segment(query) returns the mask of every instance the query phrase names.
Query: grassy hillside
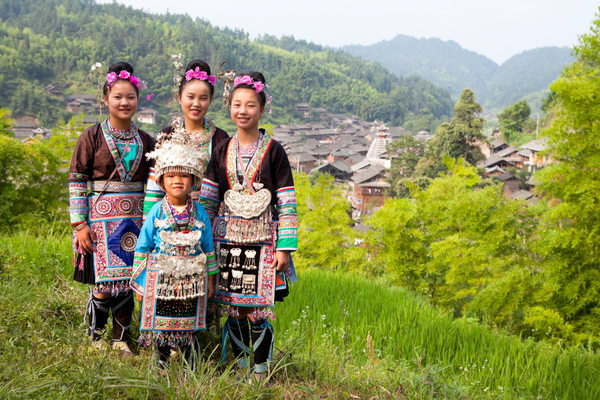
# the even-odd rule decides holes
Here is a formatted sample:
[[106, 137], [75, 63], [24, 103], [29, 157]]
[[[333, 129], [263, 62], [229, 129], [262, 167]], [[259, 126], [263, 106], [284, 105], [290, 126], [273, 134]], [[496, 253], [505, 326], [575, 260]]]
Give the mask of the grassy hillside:
[[[5, 95], [0, 98], [0, 107], [9, 107], [17, 115], [33, 115], [41, 119], [46, 125], [56, 123], [55, 113], [42, 113], [47, 109], [61, 110], [65, 102], [47, 95], [42, 89], [47, 82], [56, 81], [67, 86], [64, 94], [95, 93], [95, 87], [88, 82], [91, 63], [102, 61], [109, 63], [126, 59], [134, 65], [137, 75], [148, 81], [148, 86], [155, 96], [151, 102], [142, 99], [140, 106], [152, 106], [165, 115], [173, 105], [171, 97], [173, 71], [166, 54], [182, 52], [186, 60], [199, 57], [207, 60], [216, 70], [222, 61], [228, 61], [224, 68], [242, 71], [251, 69], [263, 71], [272, 87], [274, 113], [264, 122], [274, 124], [293, 121], [302, 117], [295, 110], [295, 103], [306, 102], [315, 107], [324, 107], [331, 112], [355, 114], [365, 120], [381, 120], [400, 125], [407, 115], [427, 108], [437, 117], [452, 113], [452, 100], [446, 91], [419, 78], [407, 79], [397, 77], [378, 64], [351, 56], [344, 52], [322, 49], [296, 51], [250, 40], [245, 32], [213, 27], [209, 22], [184, 15], [153, 15], [114, 3], [100, 5], [93, 1], [69, 0], [0, 0], [0, 91]], [[219, 83], [210, 116], [225, 124], [228, 117], [219, 95], [222, 88]]]
[[546, 47], [526, 51], [512, 57], [500, 66], [486, 57], [465, 49], [453, 41], [443, 41], [437, 38], [419, 39], [403, 35], [399, 35], [392, 39], [367, 46], [356, 45], [346, 46], [342, 48], [351, 54], [361, 56], [368, 60], [377, 61], [399, 76], [407, 76], [416, 75], [438, 84], [449, 91], [455, 99], [464, 88], [470, 88], [474, 91], [479, 102], [489, 110], [497, 111], [533, 93], [545, 90], [558, 75], [565, 64], [573, 61], [568, 48]]
[[[81, 321], [88, 289], [71, 281], [69, 236], [50, 233], [40, 238], [27, 233], [0, 237], [0, 370], [0, 398], [88, 399], [115, 398], [143, 399], [260, 398], [351, 398], [470, 399], [594, 399], [600, 395], [600, 385], [596, 379], [600, 365], [598, 356], [579, 349], [565, 351], [542, 344], [507, 336], [467, 320], [456, 320], [435, 310], [420, 298], [402, 289], [389, 287], [385, 282], [375, 282], [353, 275], [312, 270], [302, 272], [289, 297], [278, 306], [275, 328], [278, 333], [275, 367], [271, 382], [263, 387], [238, 385], [233, 378], [234, 370], [217, 366], [216, 329], [201, 336], [205, 347], [203, 369], [187, 379], [182, 365], [174, 362], [169, 380], [155, 375], [149, 370], [150, 351], [134, 348], [137, 356], [123, 360], [112, 354], [97, 353], [88, 348]], [[133, 336], [137, 335], [137, 325], [134, 321]]]

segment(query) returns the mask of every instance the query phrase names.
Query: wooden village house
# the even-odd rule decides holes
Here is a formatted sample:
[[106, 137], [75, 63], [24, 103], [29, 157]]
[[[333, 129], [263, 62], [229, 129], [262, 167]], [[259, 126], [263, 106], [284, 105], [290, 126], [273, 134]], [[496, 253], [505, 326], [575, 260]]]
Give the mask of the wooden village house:
[[137, 120], [141, 123], [155, 124], [156, 122], [156, 118], [158, 115], [158, 111], [155, 110], [151, 108], [146, 108], [138, 110], [137, 115]]

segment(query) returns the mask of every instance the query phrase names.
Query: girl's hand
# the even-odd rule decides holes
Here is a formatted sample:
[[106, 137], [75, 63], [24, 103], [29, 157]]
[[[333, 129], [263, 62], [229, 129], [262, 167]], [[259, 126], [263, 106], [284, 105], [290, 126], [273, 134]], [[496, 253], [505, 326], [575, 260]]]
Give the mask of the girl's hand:
[[208, 276], [207, 291], [207, 298], [209, 299], [213, 297], [214, 295], [214, 281], [213, 279], [214, 275], [210, 275]]
[[137, 301], [142, 302], [143, 298], [144, 297], [140, 294], [136, 292], [136, 297]]
[[75, 246], [81, 250], [85, 254], [91, 254], [95, 252], [95, 248], [94, 244], [97, 243], [97, 239], [94, 233], [89, 226], [86, 226], [79, 231], [75, 231], [76, 238], [75, 241]]
[[271, 268], [277, 267], [277, 271], [284, 272], [288, 270], [290, 265], [290, 251], [284, 250], [282, 251], [276, 251], [274, 255], [274, 260], [272, 264], [271, 263]]

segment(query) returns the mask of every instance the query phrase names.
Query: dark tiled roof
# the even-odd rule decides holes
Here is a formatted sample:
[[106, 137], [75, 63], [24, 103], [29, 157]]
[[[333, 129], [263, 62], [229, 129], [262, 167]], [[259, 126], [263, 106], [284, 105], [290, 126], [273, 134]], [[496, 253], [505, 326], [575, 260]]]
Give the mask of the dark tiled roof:
[[535, 196], [534, 195], [534, 194], [528, 191], [522, 190], [512, 194], [510, 197], [511, 199], [518, 200], [520, 199], [527, 200]]
[[499, 157], [504, 158], [509, 156], [510, 155], [519, 151], [515, 146], [509, 146], [509, 147], [494, 154], [497, 155]]
[[351, 167], [349, 164], [342, 160], [341, 160], [331, 163], [332, 167], [333, 166], [344, 172], [345, 172], [349, 174], [351, 173]]
[[352, 177], [352, 180], [356, 183], [360, 184], [369, 180], [375, 177], [380, 174], [384, 171], [384, 167], [378, 165], [374, 165]]
[[478, 163], [477, 166], [480, 168], [488, 168], [493, 165], [501, 161], [505, 161], [510, 164], [514, 164], [513, 163], [496, 155], [497, 154], [493, 154], [485, 160]]
[[496, 178], [503, 182], [510, 180], [516, 179], [520, 179], [516, 177], [508, 172], [506, 172], [504, 173], [496, 176]]
[[502, 145], [506, 145], [506, 143], [498, 139], [496, 139], [491, 143], [491, 147], [494, 148], [501, 147]]
[[297, 162], [305, 162], [316, 161], [316, 159], [311, 155], [307, 153], [301, 152], [299, 153], [292, 153], [288, 154], [288, 157], [291, 158]]

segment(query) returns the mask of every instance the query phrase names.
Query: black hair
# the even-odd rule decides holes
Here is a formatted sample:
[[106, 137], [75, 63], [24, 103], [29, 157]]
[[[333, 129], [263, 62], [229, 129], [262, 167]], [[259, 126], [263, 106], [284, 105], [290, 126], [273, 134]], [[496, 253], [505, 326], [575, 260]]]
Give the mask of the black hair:
[[[249, 71], [251, 72], [242, 73], [237, 76], [250, 76], [253, 80], [255, 82], [259, 81], [266, 85], [266, 80], [263, 74], [259, 72], [253, 71]], [[256, 93], [259, 99], [260, 104], [263, 109], [266, 105], [267, 99], [264, 90], [259, 93]], [[233, 93], [236, 91], [234, 90], [243, 88], [255, 90], [255, 89], [252, 85], [244, 84], [240, 84], [234, 88], [231, 92], [230, 98], [233, 99]]]
[[[210, 77], [211, 73], [210, 67], [204, 60], [196, 59], [189, 62], [186, 67], [184, 73], [182, 76], [181, 84], [179, 87], [179, 98], [182, 95], [184, 86], [189, 82], [185, 78], [185, 72], [190, 70], [194, 70], [198, 67], [200, 71], [205, 71]], [[209, 85], [211, 100], [214, 94], [214, 87], [209, 81], [205, 81], [208, 86]]]
[[[126, 62], [121, 61], [113, 64], [109, 67], [108, 73], [114, 72], [118, 74], [123, 70], [127, 71], [132, 75], [134, 75], [134, 69], [132, 65]], [[102, 87], [103, 95], [106, 97], [110, 88], [108, 82], [104, 82]], [[139, 90], [136, 85], [132, 84], [135, 90], [137, 95], [139, 96]], [[125, 80], [120, 78], [119, 78], [116, 80]]]

